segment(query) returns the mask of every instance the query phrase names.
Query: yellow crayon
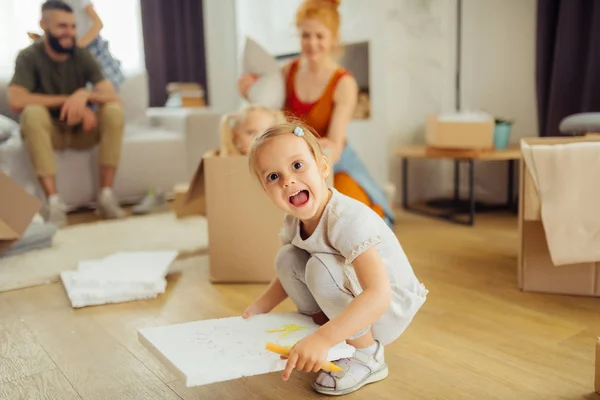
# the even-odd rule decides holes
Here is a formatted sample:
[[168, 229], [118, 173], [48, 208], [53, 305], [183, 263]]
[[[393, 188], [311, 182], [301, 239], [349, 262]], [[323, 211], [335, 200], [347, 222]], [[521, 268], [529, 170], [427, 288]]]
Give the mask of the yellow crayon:
[[[267, 342], [266, 349], [272, 352], [288, 357], [290, 353], [290, 349], [271, 342]], [[343, 372], [343, 369], [331, 362], [326, 362], [322, 365], [322, 369], [329, 372]]]

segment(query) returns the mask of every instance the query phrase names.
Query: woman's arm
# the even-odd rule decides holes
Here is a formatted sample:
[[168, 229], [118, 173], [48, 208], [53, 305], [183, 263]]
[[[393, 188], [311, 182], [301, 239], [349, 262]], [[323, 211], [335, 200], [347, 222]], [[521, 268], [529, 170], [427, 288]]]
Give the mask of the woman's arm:
[[85, 11], [92, 21], [92, 25], [88, 31], [79, 39], [78, 44], [79, 47], [86, 47], [97, 38], [100, 32], [103, 27], [103, 24], [100, 18], [96, 12], [92, 4], [88, 4], [85, 8]]
[[345, 144], [347, 127], [355, 111], [358, 95], [358, 86], [356, 80], [350, 75], [346, 75], [340, 79], [334, 93], [334, 107], [330, 124], [327, 136], [327, 140], [323, 140], [325, 145], [331, 147], [332, 157], [332, 162], [335, 163], [338, 161]]
[[345, 340], [368, 326], [372, 325], [389, 308], [391, 300], [391, 290], [388, 276], [384, 263], [375, 246], [372, 246], [353, 261], [353, 266], [363, 292], [348, 304], [343, 312], [318, 329], [315, 334], [321, 337], [331, 347], [340, 342]]

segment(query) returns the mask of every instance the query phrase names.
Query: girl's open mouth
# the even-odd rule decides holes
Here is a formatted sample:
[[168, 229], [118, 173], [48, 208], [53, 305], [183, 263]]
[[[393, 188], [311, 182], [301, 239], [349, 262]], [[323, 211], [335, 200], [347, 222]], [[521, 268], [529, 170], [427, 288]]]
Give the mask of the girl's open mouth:
[[289, 202], [296, 207], [300, 207], [304, 205], [308, 202], [309, 198], [309, 194], [308, 190], [301, 190], [289, 196]]

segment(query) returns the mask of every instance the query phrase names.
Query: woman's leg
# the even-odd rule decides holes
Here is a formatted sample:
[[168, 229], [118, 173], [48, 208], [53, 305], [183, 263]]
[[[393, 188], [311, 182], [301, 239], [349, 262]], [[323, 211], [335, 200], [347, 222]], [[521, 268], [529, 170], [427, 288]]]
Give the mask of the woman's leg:
[[[383, 346], [374, 340], [370, 327], [365, 327], [347, 340], [348, 344], [353, 346], [358, 350], [353, 357], [334, 362], [344, 369], [344, 373], [331, 373], [321, 372], [312, 386], [321, 393], [345, 394], [354, 391], [367, 384], [383, 379], [387, 376], [387, 366], [384, 359]], [[320, 307], [329, 319], [333, 319], [343, 311], [358, 293], [354, 293], [345, 273], [346, 267], [343, 257], [329, 254], [317, 254], [310, 258], [306, 266], [305, 281], [311, 293]]]
[[339, 192], [359, 201], [363, 203], [372, 209], [381, 217], [385, 215], [382, 207], [372, 202], [366, 192], [351, 176], [344, 172], [334, 174], [334, 186]]

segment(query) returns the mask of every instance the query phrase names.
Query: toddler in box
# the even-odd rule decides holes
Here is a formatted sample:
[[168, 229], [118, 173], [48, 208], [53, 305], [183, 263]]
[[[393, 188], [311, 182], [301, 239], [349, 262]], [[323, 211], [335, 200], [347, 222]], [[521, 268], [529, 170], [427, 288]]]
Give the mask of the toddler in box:
[[238, 111], [238, 112], [224, 115], [221, 120], [221, 143], [220, 150], [212, 153], [212, 155], [227, 156], [232, 156], [247, 155], [252, 141], [257, 135], [273, 125], [285, 122], [285, 118], [282, 112], [260, 105], [253, 104], [245, 107]]
[[273, 203], [286, 212], [282, 234], [283, 245], [275, 260], [276, 276], [265, 291], [243, 313], [244, 318], [270, 311], [289, 296], [301, 313], [312, 316], [314, 320], [324, 322], [318, 330], [297, 343], [291, 350], [283, 375], [284, 380], [288, 380], [293, 369], [318, 373], [331, 347], [343, 340], [357, 349], [353, 358], [335, 361], [345, 372], [341, 373], [321, 371], [312, 386], [322, 394], [339, 395], [350, 393], [367, 384], [387, 378], [388, 368], [384, 359], [384, 346], [394, 341], [403, 333], [425, 301], [428, 291], [416, 276], [397, 238], [385, 221], [366, 205], [343, 194], [326, 184], [326, 177], [333, 172], [312, 129], [301, 124], [282, 123], [271, 127], [253, 141], [249, 154], [250, 168]]

